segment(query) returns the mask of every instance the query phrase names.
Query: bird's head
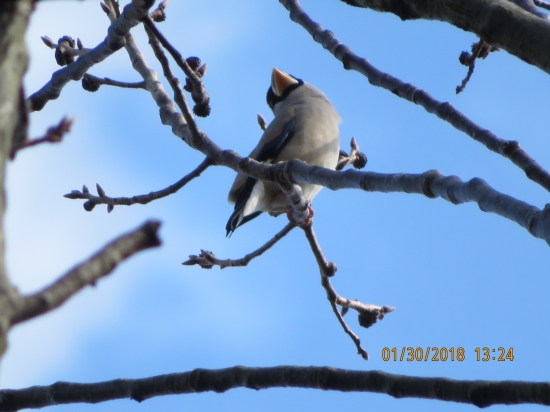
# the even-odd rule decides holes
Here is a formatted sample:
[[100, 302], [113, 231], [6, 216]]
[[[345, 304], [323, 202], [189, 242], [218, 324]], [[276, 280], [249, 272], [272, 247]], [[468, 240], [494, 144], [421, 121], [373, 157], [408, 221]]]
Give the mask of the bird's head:
[[304, 84], [303, 80], [297, 78], [275, 68], [272, 71], [271, 85], [268, 90], [266, 98], [269, 107], [273, 110], [276, 104], [284, 100], [291, 92]]

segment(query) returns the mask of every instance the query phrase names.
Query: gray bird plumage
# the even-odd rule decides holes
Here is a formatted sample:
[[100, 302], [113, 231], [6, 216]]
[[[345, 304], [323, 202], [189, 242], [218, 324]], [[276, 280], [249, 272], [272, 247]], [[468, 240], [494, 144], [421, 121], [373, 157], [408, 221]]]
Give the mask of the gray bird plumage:
[[[267, 99], [275, 117], [268, 126], [255, 149], [250, 153], [249, 157], [265, 163], [276, 163], [292, 159], [299, 159], [311, 165], [316, 165], [334, 169], [338, 160], [340, 146], [338, 125], [340, 118], [326, 96], [318, 89], [277, 69], [272, 70], [272, 84], [268, 92]], [[286, 211], [290, 203], [276, 184], [263, 182], [239, 173], [234, 182], [228, 197], [229, 202], [235, 205], [235, 209], [226, 226], [228, 236], [239, 226], [256, 217], [262, 212], [267, 212], [274, 217]], [[322, 186], [307, 184], [301, 184], [303, 195], [310, 203]]]

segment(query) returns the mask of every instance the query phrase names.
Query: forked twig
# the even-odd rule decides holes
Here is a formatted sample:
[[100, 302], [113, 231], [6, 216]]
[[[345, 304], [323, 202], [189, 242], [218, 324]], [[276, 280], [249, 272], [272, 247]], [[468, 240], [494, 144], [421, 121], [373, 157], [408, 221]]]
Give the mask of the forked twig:
[[171, 55], [179, 66], [183, 71], [189, 80], [192, 86], [191, 94], [192, 98], [196, 105], [193, 109], [193, 111], [197, 116], [204, 117], [209, 115], [211, 109], [209, 105], [210, 99], [207, 93], [199, 75], [189, 66], [188, 62], [184, 59], [179, 51], [173, 46], [171, 44], [156, 26], [152, 19], [148, 15], [143, 18], [143, 23], [158, 40], [162, 45]]
[[27, 101], [31, 111], [39, 111], [51, 100], [58, 98], [64, 86], [72, 80], [79, 79], [94, 65], [102, 61], [122, 47], [124, 46], [126, 36], [132, 27], [136, 26], [141, 18], [148, 13], [148, 8], [153, 5], [153, 1], [133, 1], [124, 8], [123, 16], [112, 23], [104, 41], [87, 53], [81, 56], [73, 63], [55, 72], [47, 83], [39, 90], [28, 97]]
[[109, 213], [113, 210], [115, 205], [122, 205], [129, 206], [137, 203], [141, 204], [145, 204], [158, 199], [163, 198], [175, 193], [192, 180], [200, 176], [202, 172], [213, 164], [207, 157], [198, 167], [177, 182], [165, 188], [155, 192], [151, 192], [146, 195], [139, 195], [131, 197], [119, 197], [115, 198], [107, 196], [99, 184], [96, 184], [98, 196], [92, 195], [84, 184], [83, 191], [73, 190], [69, 193], [63, 196], [70, 199], [87, 199], [83, 206], [86, 211], [92, 211], [97, 204], [107, 204]]
[[468, 67], [468, 71], [466, 76], [463, 80], [460, 86], [456, 86], [456, 94], [460, 93], [464, 90], [474, 71], [476, 59], [481, 56], [482, 50], [490, 50], [490, 47], [482, 40], [481, 40], [473, 46], [472, 52], [471, 56], [468, 52], [462, 52], [458, 60], [464, 65]]
[[70, 119], [64, 116], [58, 124], [49, 128], [48, 129], [43, 137], [34, 139], [32, 140], [28, 140], [18, 147], [14, 147], [12, 152], [9, 157], [13, 160], [17, 152], [23, 149], [44, 143], [57, 143], [61, 142], [64, 135], [70, 132], [71, 127], [74, 122], [74, 119]]
[[[338, 295], [331, 283], [330, 279], [335, 273], [337, 269], [336, 264], [327, 261], [317, 241], [312, 223], [302, 227], [318, 264], [321, 275], [321, 283], [326, 292], [328, 300], [334, 313], [344, 330], [350, 337], [356, 346], [358, 353], [366, 360], [368, 360], [368, 353], [361, 345], [360, 339], [351, 329], [344, 320], [343, 317], [349, 309], [356, 310], [359, 314], [359, 324], [367, 329], [379, 320], [383, 319], [385, 314], [392, 312], [395, 308], [387, 306], [382, 307], [374, 305], [367, 305], [357, 301], [351, 301]], [[338, 312], [337, 305], [342, 306], [342, 313]]]
[[182, 263], [182, 265], [198, 265], [204, 269], [210, 269], [214, 266], [219, 266], [221, 270], [227, 267], [240, 267], [245, 266], [253, 259], [261, 255], [272, 247], [281, 239], [289, 233], [292, 229], [296, 227], [293, 223], [289, 223], [271, 239], [261, 247], [239, 259], [217, 259], [212, 252], [201, 250], [201, 255], [190, 255], [188, 260]]

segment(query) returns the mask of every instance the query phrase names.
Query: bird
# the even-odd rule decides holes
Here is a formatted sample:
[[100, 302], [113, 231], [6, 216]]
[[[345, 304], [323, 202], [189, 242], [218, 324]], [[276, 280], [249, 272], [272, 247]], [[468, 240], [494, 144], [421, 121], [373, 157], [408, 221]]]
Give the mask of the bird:
[[[268, 89], [266, 99], [269, 106], [273, 112], [274, 118], [265, 130], [259, 142], [248, 157], [267, 164], [272, 164], [298, 158], [308, 164], [334, 169], [338, 162], [340, 147], [339, 129], [340, 117], [324, 93], [312, 85], [282, 71], [274, 67], [271, 78], [271, 85]], [[239, 172], [228, 194], [228, 202], [235, 205], [226, 227], [226, 237], [230, 236], [236, 228], [255, 218], [263, 212], [276, 216], [286, 212], [290, 202], [275, 183], [263, 182]], [[309, 184], [300, 184], [303, 197], [310, 203], [323, 186]]]

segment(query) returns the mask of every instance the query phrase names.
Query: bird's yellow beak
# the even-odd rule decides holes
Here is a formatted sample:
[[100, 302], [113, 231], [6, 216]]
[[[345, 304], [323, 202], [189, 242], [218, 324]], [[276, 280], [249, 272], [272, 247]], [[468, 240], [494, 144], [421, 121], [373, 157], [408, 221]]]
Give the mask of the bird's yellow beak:
[[284, 92], [289, 86], [300, 82], [286, 73], [281, 71], [276, 68], [272, 69], [272, 77], [271, 86], [273, 91], [277, 96], [281, 97], [284, 93]]

